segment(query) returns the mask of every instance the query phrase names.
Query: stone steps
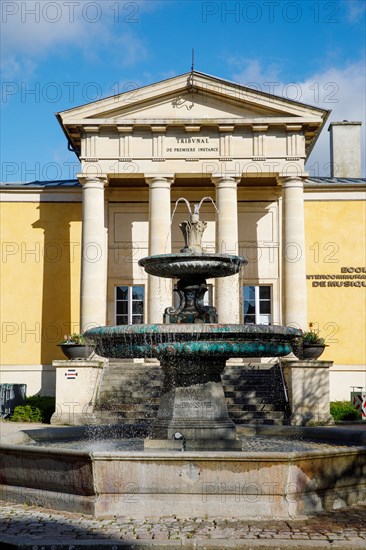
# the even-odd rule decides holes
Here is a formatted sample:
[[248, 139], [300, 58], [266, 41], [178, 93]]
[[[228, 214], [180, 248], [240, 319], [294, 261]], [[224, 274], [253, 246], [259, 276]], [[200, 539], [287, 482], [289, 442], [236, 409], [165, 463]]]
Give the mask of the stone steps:
[[239, 391], [227, 391], [224, 387], [224, 392], [226, 397], [229, 397], [235, 399], [246, 398], [269, 399], [273, 392], [269, 392], [263, 389], [241, 390], [243, 391], [237, 390]]
[[[116, 361], [111, 362], [104, 374], [100, 390], [96, 415], [100, 421], [148, 426], [156, 416], [159, 404], [163, 380], [163, 374], [160, 365], [134, 364], [130, 361], [120, 362]], [[284, 400], [283, 390], [278, 367], [271, 364], [253, 364], [228, 365], [222, 375], [223, 384], [229, 415], [236, 424], [281, 424], [285, 422], [286, 404]]]
[[284, 425], [285, 421], [285, 417], [283, 418], [262, 417], [260, 418], [242, 419], [238, 418], [234, 419], [233, 420], [236, 425], [242, 425], [246, 424], [255, 425], [276, 425], [280, 426]]
[[115, 397], [119, 396], [124, 402], [126, 399], [139, 400], [141, 399], [146, 401], [146, 400], [150, 399], [160, 398], [161, 393], [161, 389], [156, 389], [152, 391], [148, 391], [144, 392], [136, 389], [131, 391], [121, 390], [117, 387], [115, 387], [110, 390], [103, 393], [107, 394], [110, 397]]
[[230, 400], [230, 398], [225, 400], [226, 401], [229, 412], [234, 409], [238, 409], [248, 411], [275, 411], [275, 405], [271, 403], [261, 403], [260, 401], [250, 404], [239, 401]]

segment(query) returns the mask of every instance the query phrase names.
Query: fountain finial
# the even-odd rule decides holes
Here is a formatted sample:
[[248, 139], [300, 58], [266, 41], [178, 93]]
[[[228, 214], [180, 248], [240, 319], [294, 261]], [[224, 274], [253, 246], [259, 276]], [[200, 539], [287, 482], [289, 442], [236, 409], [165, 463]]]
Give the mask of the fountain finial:
[[190, 253], [194, 254], [203, 252], [202, 247], [202, 239], [203, 233], [207, 226], [207, 222], [200, 220], [199, 216], [199, 212], [202, 201], [198, 204], [194, 204], [193, 213], [189, 205], [189, 211], [190, 215], [188, 221], [184, 221], [178, 225], [181, 230], [184, 238], [185, 244], [184, 248], [180, 252], [186, 253]]
[[185, 247], [179, 251], [185, 253], [202, 253], [202, 238], [204, 230], [207, 226], [207, 222], [201, 221], [199, 217], [199, 212], [203, 202], [206, 201], [211, 201], [218, 215], [219, 212], [215, 203], [211, 197], [205, 195], [199, 203], [193, 205], [193, 212], [189, 201], [184, 196], [177, 199], [173, 212], [171, 222], [172, 223], [179, 202], [183, 202], [186, 204], [189, 214], [189, 220], [182, 222], [179, 226], [183, 234], [185, 245]]

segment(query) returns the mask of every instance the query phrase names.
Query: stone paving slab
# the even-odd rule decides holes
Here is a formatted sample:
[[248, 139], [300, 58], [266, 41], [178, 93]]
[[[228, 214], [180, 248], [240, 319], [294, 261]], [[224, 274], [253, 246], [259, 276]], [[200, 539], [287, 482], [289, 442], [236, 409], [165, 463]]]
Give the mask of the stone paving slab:
[[179, 548], [212, 550], [222, 548], [254, 549], [259, 548], [272, 550], [329, 548], [339, 550], [366, 549], [366, 505], [353, 507], [294, 520], [240, 520], [225, 518], [208, 519], [204, 518], [180, 518], [173, 516], [165, 516], [158, 519], [145, 518], [142, 522], [128, 517], [117, 517], [106, 519], [98, 519], [80, 514], [51, 511], [39, 507], [13, 504], [0, 501], [0, 535], [1, 549], [46, 550], [112, 549], [116, 550], [128, 548], [140, 550], [151, 548], [174, 549]]
[[5, 438], [9, 435], [22, 430], [31, 429], [43, 429], [51, 426], [47, 424], [37, 423], [21, 423], [9, 421], [10, 420], [0, 419], [0, 441]]

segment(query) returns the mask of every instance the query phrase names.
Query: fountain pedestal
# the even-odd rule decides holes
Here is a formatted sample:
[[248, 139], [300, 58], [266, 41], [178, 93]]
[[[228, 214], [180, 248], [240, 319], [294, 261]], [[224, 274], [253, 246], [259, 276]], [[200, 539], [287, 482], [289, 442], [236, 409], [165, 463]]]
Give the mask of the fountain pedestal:
[[236, 430], [235, 425], [229, 417], [220, 375], [225, 367], [225, 359], [199, 358], [194, 359], [182, 357], [166, 360], [162, 359], [161, 365], [165, 375], [163, 393], [161, 397], [158, 415], [156, 420], [153, 424], [150, 437], [145, 440], [144, 449], [217, 450], [241, 450], [241, 443], [236, 437]]
[[208, 289], [207, 284], [205, 279], [201, 277], [192, 277], [189, 279], [180, 279], [177, 284], [177, 288], [175, 291], [179, 298], [179, 305], [177, 308], [169, 307], [165, 309], [163, 320], [164, 324], [189, 323], [217, 323], [218, 319], [215, 307], [204, 305], [204, 296]]

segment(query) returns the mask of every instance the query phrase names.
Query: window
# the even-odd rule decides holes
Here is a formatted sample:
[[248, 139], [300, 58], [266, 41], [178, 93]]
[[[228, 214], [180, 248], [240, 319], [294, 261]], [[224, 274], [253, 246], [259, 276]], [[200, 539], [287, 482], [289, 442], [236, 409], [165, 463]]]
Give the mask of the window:
[[116, 286], [116, 325], [139, 324], [144, 323], [144, 286], [129, 286]]
[[271, 286], [261, 286], [243, 286], [243, 302], [244, 324], [271, 324]]

